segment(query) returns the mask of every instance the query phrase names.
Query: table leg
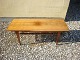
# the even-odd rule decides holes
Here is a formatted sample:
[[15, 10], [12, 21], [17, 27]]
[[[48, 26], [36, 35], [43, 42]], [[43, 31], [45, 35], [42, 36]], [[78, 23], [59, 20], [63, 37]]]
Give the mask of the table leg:
[[16, 35], [18, 39], [19, 44], [21, 45], [20, 40], [19, 31], [15, 31]]
[[60, 37], [60, 33], [62, 32], [58, 32], [56, 40], [56, 46], [58, 43], [58, 41]]

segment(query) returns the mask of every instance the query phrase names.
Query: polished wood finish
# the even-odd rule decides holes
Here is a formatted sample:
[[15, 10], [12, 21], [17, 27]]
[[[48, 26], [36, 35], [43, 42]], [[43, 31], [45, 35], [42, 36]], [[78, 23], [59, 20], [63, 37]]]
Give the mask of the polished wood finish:
[[69, 30], [64, 20], [62, 19], [14, 19], [10, 24], [7, 29], [7, 30], [11, 31], [15, 31], [16, 34], [18, 39], [19, 44], [21, 44], [20, 41], [19, 31], [22, 32], [20, 31], [25, 32], [25, 31], [28, 32], [35, 32], [33, 33], [37, 32], [35, 33], [41, 33], [39, 32], [44, 33], [48, 32], [46, 33], [58, 32], [58, 34], [56, 40], [56, 44], [58, 44], [59, 36], [60, 38], [60, 33], [64, 31], [69, 31]]
[[19, 31], [15, 31], [16, 35], [18, 39], [19, 44], [21, 45], [20, 40]]
[[9, 26], [7, 30], [14, 31], [69, 31], [69, 30], [64, 20], [62, 19], [14, 19]]
[[56, 46], [58, 43], [58, 41], [60, 37], [61, 32], [56, 32], [58, 33], [57, 35], [56, 42]]

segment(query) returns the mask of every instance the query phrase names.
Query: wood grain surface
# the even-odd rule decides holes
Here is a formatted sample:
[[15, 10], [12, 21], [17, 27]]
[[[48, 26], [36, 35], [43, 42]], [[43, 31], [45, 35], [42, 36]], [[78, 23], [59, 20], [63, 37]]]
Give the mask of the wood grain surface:
[[69, 31], [69, 30], [64, 20], [62, 19], [14, 19], [10, 24], [7, 29], [7, 30], [14, 31]]

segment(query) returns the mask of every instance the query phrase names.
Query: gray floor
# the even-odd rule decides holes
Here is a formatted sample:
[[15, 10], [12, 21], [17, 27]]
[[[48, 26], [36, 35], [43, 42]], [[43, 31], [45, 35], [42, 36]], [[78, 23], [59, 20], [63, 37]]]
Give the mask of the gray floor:
[[[80, 60], [80, 30], [79, 32], [80, 28], [79, 26], [78, 28], [79, 22], [65, 22], [68, 24], [70, 31], [71, 32], [68, 32], [62, 33], [62, 35], [60, 39], [60, 41], [58, 45], [55, 44], [55, 40], [56, 34], [48, 34], [44, 35], [46, 34], [36, 35], [35, 34], [33, 35], [29, 34], [28, 36], [27, 34], [25, 35], [21, 34], [20, 36], [22, 45], [19, 45], [18, 41], [17, 40], [16, 36], [14, 32], [6, 31], [6, 29], [8, 25], [10, 22], [11, 21], [5, 21], [4, 24], [1, 20], [0, 23], [0, 60]], [[75, 24], [74, 26], [72, 25]]]

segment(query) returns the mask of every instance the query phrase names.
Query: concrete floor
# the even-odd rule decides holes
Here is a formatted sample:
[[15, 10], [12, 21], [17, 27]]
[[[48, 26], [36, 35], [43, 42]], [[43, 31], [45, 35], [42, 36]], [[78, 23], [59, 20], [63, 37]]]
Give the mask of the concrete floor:
[[5, 21], [4, 24], [1, 20], [0, 22], [0, 60], [80, 60], [80, 24], [79, 26], [80, 22], [79, 21], [77, 22], [78, 21], [73, 22], [75, 21], [66, 22], [70, 30], [69, 32], [65, 32], [61, 34], [61, 37], [59, 42], [57, 46], [55, 43], [55, 40], [56, 34], [39, 34], [41, 35], [37, 34], [39, 35], [33, 34], [35, 35], [29, 34], [23, 35], [21, 34], [20, 36], [21, 40], [21, 44], [20, 46], [17, 40], [16, 36], [14, 32], [6, 31], [6, 29], [8, 25], [10, 22], [11, 21]]

